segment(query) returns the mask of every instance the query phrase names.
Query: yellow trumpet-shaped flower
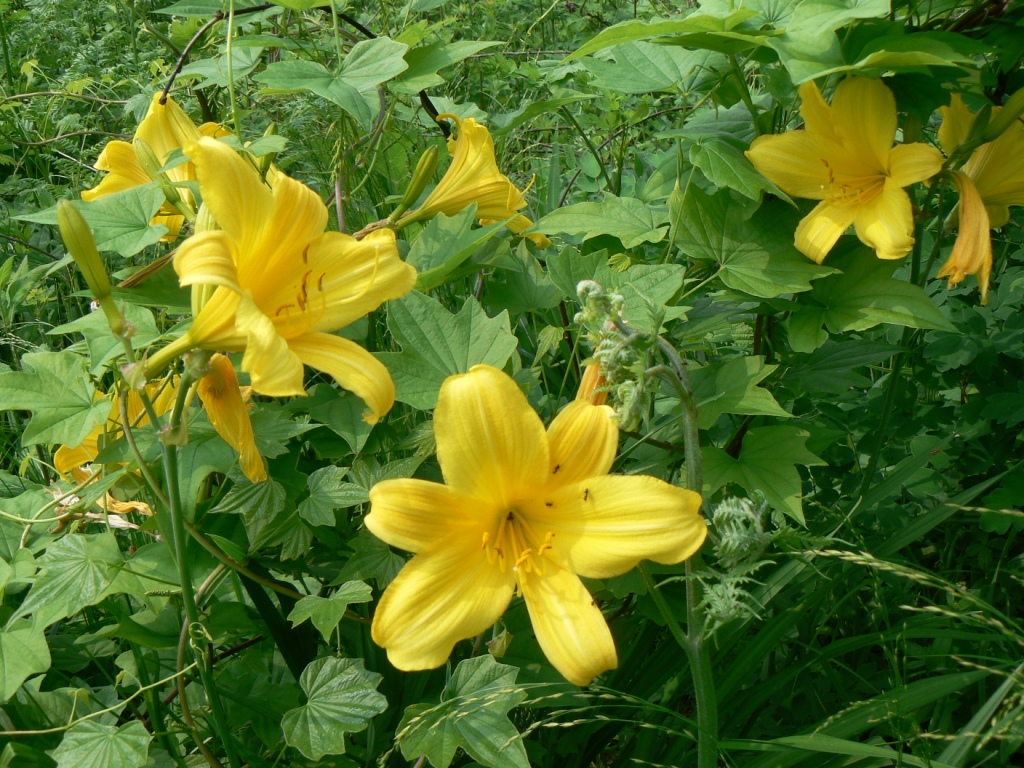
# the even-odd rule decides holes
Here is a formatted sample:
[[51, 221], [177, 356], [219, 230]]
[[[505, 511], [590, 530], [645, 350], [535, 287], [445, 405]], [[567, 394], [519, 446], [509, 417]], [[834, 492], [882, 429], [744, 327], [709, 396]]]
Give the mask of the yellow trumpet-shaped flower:
[[386, 367], [358, 344], [330, 333], [357, 320], [387, 300], [399, 297], [411, 290], [418, 276], [414, 268], [400, 260], [393, 231], [379, 230], [359, 241], [340, 233], [324, 231], [328, 220], [326, 206], [315, 192], [271, 167], [265, 184], [253, 166], [227, 145], [204, 137], [185, 149], [194, 163], [204, 201], [221, 229], [199, 232], [179, 245], [174, 264], [182, 286], [197, 285], [215, 286], [185, 335], [150, 358], [149, 371], [156, 371], [187, 350], [197, 348], [213, 351], [244, 351], [241, 368], [250, 374], [253, 391], [273, 397], [304, 395], [303, 363], [325, 372], [365, 401], [370, 411], [365, 417], [372, 424], [391, 408], [394, 400], [394, 386]]
[[853, 224], [858, 238], [884, 259], [902, 259], [914, 245], [912, 206], [904, 187], [934, 176], [942, 167], [943, 157], [936, 148], [920, 143], [893, 145], [897, 126], [896, 104], [892, 92], [878, 80], [850, 76], [838, 85], [830, 106], [812, 81], [799, 87], [804, 128], [755, 139], [746, 155], [758, 171], [790, 195], [822, 201], [799, 224], [794, 237], [797, 249], [820, 264], [841, 235]]
[[[1006, 225], [1009, 219], [1009, 205], [1024, 205], [1024, 124], [1018, 119], [996, 139], [977, 148], [960, 170], [969, 178], [985, 206], [991, 227], [998, 228]], [[950, 107], [939, 107], [943, 120], [938, 133], [939, 144], [949, 154], [964, 142], [975, 115], [966, 107], [960, 94], [953, 94]], [[993, 107], [992, 116], [999, 114], [1001, 108]]]
[[[524, 195], [497, 166], [493, 139], [488, 129], [472, 118], [462, 119], [453, 114], [446, 113], [438, 116], [454, 120], [457, 125], [457, 137], [449, 140], [449, 149], [453, 160], [444, 176], [420, 207], [403, 217], [400, 224], [429, 219], [441, 213], [452, 217], [473, 203], [477, 203], [477, 215], [482, 224], [512, 219], [505, 224], [513, 233], [520, 234], [534, 223], [526, 216], [516, 213], [527, 205]], [[550, 240], [542, 234], [528, 234], [527, 238], [543, 248], [550, 246]]]
[[950, 256], [936, 276], [949, 278], [949, 288], [961, 282], [968, 273], [977, 275], [980, 288], [982, 305], [986, 304], [993, 258], [992, 251], [989, 214], [975, 186], [965, 173], [958, 171], [952, 174], [954, 183], [960, 195], [959, 214], [959, 232]]
[[256, 446], [247, 403], [251, 395], [251, 387], [240, 388], [234, 368], [229, 358], [221, 354], [215, 354], [210, 360], [209, 371], [198, 384], [197, 391], [211, 423], [219, 435], [235, 450], [240, 454], [240, 467], [244, 475], [253, 483], [265, 481], [268, 477], [266, 469]]
[[538, 642], [553, 665], [568, 680], [581, 686], [618, 663], [608, 624], [579, 577], [606, 578], [626, 572], [646, 558], [661, 563], [678, 563], [698, 550], [707, 534], [699, 495], [648, 476], [609, 476], [617, 448], [618, 430], [611, 408], [579, 398], [562, 410], [547, 430], [513, 380], [495, 368], [478, 364], [466, 374], [449, 377], [441, 388], [434, 421], [438, 457], [446, 484], [416, 479], [385, 480], [372, 487], [366, 527], [386, 543], [416, 553], [385, 591], [373, 619], [372, 636], [398, 668], [411, 671], [443, 665], [456, 642], [484, 631], [501, 616], [517, 589], [524, 597]]
[[[218, 125], [210, 122], [197, 127], [177, 103], [170, 97], [161, 105], [159, 93], [154, 95], [146, 116], [136, 129], [135, 138], [140, 139], [151, 149], [158, 163], [162, 166], [174, 150], [197, 141], [203, 135], [214, 136], [224, 130]], [[106, 144], [95, 165], [96, 169], [108, 172], [98, 185], [82, 192], [82, 200], [89, 201], [155, 181], [141, 163], [133, 143], [116, 140]], [[151, 223], [165, 225], [169, 231], [164, 240], [173, 240], [181, 228], [185, 217], [166, 202]], [[187, 161], [168, 170], [165, 175], [172, 182], [194, 181], [196, 177], [193, 164]], [[177, 193], [186, 206], [195, 208], [191, 192], [185, 187], [176, 187]]]

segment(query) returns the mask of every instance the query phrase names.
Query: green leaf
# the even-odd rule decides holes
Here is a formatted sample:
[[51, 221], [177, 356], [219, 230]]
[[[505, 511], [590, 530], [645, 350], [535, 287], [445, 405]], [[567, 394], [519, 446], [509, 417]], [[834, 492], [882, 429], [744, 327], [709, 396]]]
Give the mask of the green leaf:
[[354, 579], [375, 581], [380, 589], [384, 589], [397, 575], [406, 562], [403, 557], [393, 552], [388, 545], [378, 539], [365, 528], [360, 530], [357, 536], [347, 543], [354, 552], [332, 584], [341, 584]]
[[343, 81], [361, 91], [372, 89], [405, 71], [409, 66], [404, 57], [408, 49], [407, 45], [396, 42], [387, 37], [378, 37], [371, 40], [361, 41], [354, 46], [344, 60], [340, 75]]
[[324, 638], [325, 642], [329, 643], [332, 634], [344, 616], [350, 604], [369, 602], [372, 598], [371, 586], [362, 581], [350, 581], [345, 583], [328, 598], [312, 595], [300, 598], [286, 618], [296, 626], [309, 619]]
[[878, 363], [892, 356], [899, 348], [884, 343], [865, 340], [849, 340], [828, 344], [810, 356], [797, 358], [785, 376], [793, 379], [808, 392], [820, 393], [841, 394], [852, 388], [866, 388], [871, 386], [871, 380], [855, 371], [865, 366]]
[[224, 10], [223, 0], [181, 0], [161, 9], [155, 9], [156, 13], [186, 17], [212, 18], [216, 13]]
[[95, 392], [83, 358], [67, 351], [57, 353], [51, 352], [26, 353], [22, 358], [23, 371], [0, 371], [0, 410], [30, 410], [32, 415], [21, 437], [24, 445], [44, 443], [79, 446], [96, 426], [104, 423], [113, 404], [108, 399], [94, 400]]
[[784, 294], [811, 290], [811, 281], [836, 273], [834, 268], [817, 265], [797, 251], [793, 245], [793, 233], [797, 224], [796, 218], [789, 207], [779, 203], [765, 202], [751, 218], [725, 189], [711, 196], [693, 184], [689, 184], [684, 192], [670, 196], [670, 216], [673, 229], [672, 240], [681, 251], [694, 259], [715, 261], [720, 267], [719, 275], [726, 286], [758, 297], [771, 298]]
[[32, 588], [14, 616], [19, 617], [35, 614], [36, 625], [42, 617], [44, 626], [65, 617], [73, 615], [85, 607], [97, 603], [106, 596], [124, 560], [113, 533], [107, 532], [96, 534], [66, 535], [48, 547], [45, 553], [38, 560], [41, 570]]
[[327, 6], [331, 5], [331, 0], [270, 0], [274, 4], [300, 12], [317, 7]]
[[[753, 30], [736, 30], [740, 24], [758, 15], [756, 11], [741, 8], [721, 16], [698, 12], [684, 18], [665, 21], [651, 21], [631, 20], [608, 27], [562, 61], [567, 62], [603, 49], [629, 42], [671, 35], [701, 35], [736, 40], [745, 48], [762, 44], [768, 37]], [[688, 45], [693, 48], [711, 46]], [[678, 38], [672, 42], [687, 42]]]
[[421, 704], [408, 708], [396, 734], [403, 756], [409, 761], [425, 756], [435, 768], [448, 768], [459, 747], [487, 768], [528, 768], [530, 764], [519, 733], [507, 716], [507, 712], [526, 699], [526, 692], [515, 685], [518, 668], [497, 663], [489, 654], [461, 661], [441, 696], [441, 704], [431, 707]]
[[805, 0], [796, 6], [787, 25], [787, 32], [809, 38], [819, 38], [847, 25], [851, 21], [859, 19], [881, 18], [890, 15], [891, 0]]
[[313, 387], [308, 398], [294, 400], [293, 405], [298, 408], [305, 408], [314, 419], [327, 427], [344, 439], [354, 453], [359, 453], [366, 441], [372, 428], [362, 416], [366, 409], [365, 403], [354, 395], [327, 384], [318, 384]]
[[413, 93], [443, 84], [445, 79], [436, 74], [439, 70], [452, 65], [474, 54], [491, 47], [505, 44], [500, 41], [457, 41], [452, 43], [439, 42], [417, 47], [407, 51], [405, 58], [409, 68], [389, 86], [400, 92]]
[[728, 71], [729, 65], [726, 56], [717, 52], [702, 50], [691, 51], [679, 46], [669, 46], [643, 42], [631, 42], [614, 47], [611, 52], [615, 62], [596, 59], [585, 59], [583, 65], [596, 76], [594, 84], [601, 88], [624, 93], [634, 94], [673, 90], [686, 93], [698, 90], [705, 84], [718, 79], [720, 71]]
[[629, 197], [623, 198], [607, 193], [603, 202], [586, 202], [560, 208], [553, 211], [545, 216], [526, 232], [549, 234], [583, 235], [587, 239], [603, 235], [611, 235], [621, 240], [625, 248], [632, 248], [645, 242], [659, 243], [663, 240], [667, 230], [664, 211], [653, 209], [638, 199]]
[[720, 188], [732, 189], [753, 200], [760, 200], [763, 192], [767, 191], [788, 202], [790, 197], [759, 173], [736, 146], [717, 137], [712, 137], [697, 142], [690, 149], [690, 161], [704, 173], [708, 180]]
[[914, 768], [953, 768], [949, 764], [930, 760], [925, 761], [903, 751], [898, 752], [890, 747], [863, 743], [838, 738], [819, 733], [800, 736], [782, 737], [768, 741], [738, 740], [728, 742], [722, 745], [726, 750], [741, 749], [771, 751], [775, 750], [788, 751], [795, 749], [829, 754], [881, 758], [889, 764], [905, 765]]
[[919, 286], [890, 277], [898, 264], [876, 258], [872, 250], [858, 244], [848, 253], [829, 257], [829, 264], [842, 272], [817, 281], [810, 293], [801, 296], [800, 301], [807, 309], [820, 314], [819, 326], [823, 322], [831, 332], [862, 331], [883, 323], [928, 329], [955, 331], [954, 326], [945, 319], [929, 296]]
[[525, 105], [511, 112], [492, 115], [490, 122], [492, 134], [496, 136], [512, 130], [538, 116], [556, 111], [560, 106], [597, 98], [595, 94], [573, 94], [575, 95], [536, 101]]
[[147, 763], [149, 747], [152, 736], [138, 719], [118, 728], [112, 725], [104, 725], [92, 719], [75, 725], [67, 731], [61, 743], [51, 754], [57, 762], [57, 768], [140, 768]]
[[825, 465], [822, 461], [804, 446], [810, 433], [791, 425], [751, 428], [744, 437], [739, 457], [735, 460], [722, 449], [711, 446], [702, 449], [705, 494], [709, 495], [729, 483], [735, 483], [751, 493], [760, 491], [772, 506], [804, 525], [801, 497], [801, 479], [795, 465]]
[[430, 221], [413, 244], [406, 261], [415, 267], [419, 273], [417, 289], [426, 292], [445, 282], [449, 275], [497, 232], [503, 229], [504, 224], [500, 222], [474, 229], [477, 207], [475, 203], [451, 217], [441, 213]]
[[306, 480], [310, 496], [298, 505], [298, 515], [312, 525], [333, 526], [337, 523], [334, 514], [335, 510], [352, 506], [368, 501], [368, 496], [363, 488], [355, 484], [341, 482], [349, 470], [345, 467], [327, 466], [313, 472]]
[[[182, 68], [179, 74], [179, 80], [192, 79], [202, 79], [199, 83], [192, 87], [201, 89], [213, 86], [228, 87], [228, 70], [226, 53], [214, 58], [202, 59], [191, 63]], [[232, 78], [236, 82], [248, 76], [258, 65], [263, 51], [263, 47], [254, 46], [248, 47], [232, 48]]]
[[337, 105], [350, 114], [361, 126], [368, 127], [372, 118], [372, 113], [363, 96], [356, 87], [343, 80], [340, 76], [335, 76], [319, 63], [302, 59], [296, 59], [271, 63], [265, 71], [253, 78], [264, 85], [263, 92], [275, 94], [309, 91]]
[[434, 408], [441, 383], [450, 375], [467, 372], [473, 365], [482, 364], [503, 367], [517, 346], [517, 339], [511, 332], [507, 313], [503, 312], [494, 318], [489, 318], [478, 302], [470, 296], [457, 314], [451, 314], [437, 301], [415, 290], [401, 299], [388, 303], [388, 327], [404, 351], [397, 353], [380, 353], [376, 356], [388, 367], [395, 382], [397, 399], [420, 409]]
[[[103, 370], [108, 362], [125, 352], [121, 341], [113, 335], [103, 312], [91, 312], [73, 321], [48, 330], [49, 335], [81, 333], [85, 338], [91, 362], [90, 374], [97, 375]], [[161, 337], [151, 310], [128, 304], [121, 308], [125, 318], [134, 330], [131, 342], [138, 348], [144, 348]]]
[[[165, 195], [156, 182], [135, 187], [112, 194], [91, 202], [76, 200], [69, 201], [84, 217], [92, 230], [98, 251], [115, 251], [124, 257], [128, 257], [159, 241], [168, 231], [164, 225], [150, 225], [151, 221], [166, 200]], [[56, 206], [36, 213], [13, 217], [20, 220], [57, 226]]]
[[284, 511], [287, 494], [285, 489], [275, 478], [261, 483], [236, 483], [211, 511], [219, 513], [241, 514], [252, 549], [256, 549], [262, 541], [262, 534]]
[[16, 622], [13, 629], [0, 633], [0, 703], [5, 702], [15, 694], [27, 678], [47, 671], [51, 664], [51, 657], [43, 627], [26, 626], [29, 622]]
[[779, 366], [765, 364], [761, 357], [737, 357], [722, 363], [717, 363], [692, 370], [691, 376], [700, 429], [709, 429], [722, 414], [764, 415], [791, 418], [768, 391], [756, 386]]
[[281, 722], [286, 742], [300, 750], [308, 759], [317, 760], [328, 754], [343, 754], [345, 750], [344, 733], [363, 731], [372, 717], [383, 712], [387, 707], [387, 699], [375, 690], [382, 678], [379, 674], [365, 671], [362, 659], [323, 658], [311, 662], [301, 674], [300, 686], [308, 698], [306, 705], [285, 712]]

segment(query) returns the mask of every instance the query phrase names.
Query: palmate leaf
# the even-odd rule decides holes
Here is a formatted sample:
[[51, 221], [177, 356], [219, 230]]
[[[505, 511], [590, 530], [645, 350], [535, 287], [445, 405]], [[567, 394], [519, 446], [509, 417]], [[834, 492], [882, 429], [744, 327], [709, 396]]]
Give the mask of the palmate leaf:
[[401, 353], [380, 353], [376, 356], [388, 367], [396, 384], [396, 399], [421, 409], [429, 409], [435, 406], [441, 383], [450, 375], [467, 372], [475, 364], [486, 364], [502, 368], [518, 345], [510, 327], [506, 311], [491, 319], [475, 299], [469, 298], [457, 314], [451, 314], [437, 301], [415, 290], [398, 301], [391, 301], [388, 306], [388, 327], [403, 349]]
[[448, 768], [460, 747], [486, 768], [529, 768], [529, 763], [524, 746], [514, 725], [506, 714], [526, 698], [526, 693], [514, 683], [519, 669], [498, 663], [489, 654], [461, 661], [442, 695], [441, 703], [435, 706], [421, 704], [408, 707], [396, 734], [403, 756], [410, 761], [425, 755], [434, 768]]
[[722, 414], [764, 415], [785, 418], [792, 418], [778, 403], [769, 391], [757, 385], [776, 369], [776, 365], [766, 365], [760, 357], [741, 357], [692, 370], [691, 377], [698, 414], [698, 422], [701, 429], [710, 428]]
[[93, 719], [77, 724], [67, 731], [61, 744], [52, 752], [52, 756], [57, 762], [57, 768], [140, 768], [147, 763], [149, 747], [152, 737], [140, 720], [133, 721], [120, 727], [100, 724]]
[[809, 433], [793, 425], [751, 428], [745, 436], [739, 457], [734, 459], [722, 449], [711, 446], [702, 449], [704, 472], [705, 493], [710, 494], [731, 482], [750, 492], [760, 491], [772, 506], [803, 524], [804, 520], [801, 499], [801, 480], [795, 465], [825, 465], [823, 461], [804, 447]]
[[365, 670], [362, 659], [321, 658], [311, 662], [302, 673], [299, 684], [308, 699], [306, 704], [285, 713], [281, 721], [281, 726], [288, 744], [298, 749], [308, 758], [318, 760], [328, 754], [343, 754], [345, 750], [345, 733], [363, 731], [371, 718], [385, 710], [387, 706], [387, 699], [375, 690], [383, 676]]
[[31, 410], [32, 416], [22, 435], [22, 442], [26, 445], [45, 443], [79, 446], [94, 428], [104, 422], [113, 404], [108, 400], [95, 400], [95, 390], [88, 375], [84, 358], [67, 351], [57, 353], [43, 352], [25, 354], [22, 359], [23, 371], [0, 371], [0, 410]]
[[329, 597], [310, 595], [300, 599], [287, 617], [294, 627], [307, 620], [311, 620], [313, 624], [328, 643], [332, 634], [344, 616], [349, 605], [353, 603], [365, 603], [372, 599], [372, 588], [363, 581], [351, 581], [345, 583]]
[[10, 629], [0, 633], [0, 703], [5, 702], [15, 694], [27, 678], [33, 675], [45, 672], [50, 668], [51, 660], [47, 641], [42, 627], [36, 628], [26, 621], [14, 622]]
[[559, 208], [545, 216], [526, 232], [549, 234], [583, 235], [585, 240], [601, 235], [610, 235], [621, 240], [624, 248], [632, 248], [645, 242], [657, 243], [663, 240], [668, 229], [664, 210], [651, 208], [639, 199], [628, 197], [619, 198], [607, 192], [602, 202], [586, 202]]
[[585, 59], [583, 65], [596, 76], [595, 85], [601, 88], [627, 93], [646, 93], [670, 90], [677, 90], [684, 93], [699, 89], [702, 84], [711, 82], [719, 77], [716, 71], [728, 70], [728, 60], [723, 54], [704, 50], [690, 51], [678, 46], [667, 46], [638, 41], [618, 45], [610, 52], [614, 57], [614, 62], [597, 59]]

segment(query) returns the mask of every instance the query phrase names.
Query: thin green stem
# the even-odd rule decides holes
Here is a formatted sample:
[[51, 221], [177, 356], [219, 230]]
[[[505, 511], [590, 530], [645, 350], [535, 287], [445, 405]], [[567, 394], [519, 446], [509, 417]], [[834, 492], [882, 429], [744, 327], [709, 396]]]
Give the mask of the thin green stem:
[[233, 73], [233, 44], [235, 5], [234, 0], [229, 0], [228, 7], [225, 54], [226, 58], [227, 80], [229, 98], [235, 135], [241, 140], [241, 122], [239, 116]]
[[574, 127], [587, 146], [590, 152], [597, 162], [600, 172], [604, 179], [610, 193], [614, 190], [611, 178], [609, 176], [598, 150], [576, 120], [568, 109], [563, 107], [559, 110]]
[[756, 134], [759, 135], [760, 131], [757, 126], [757, 120], [758, 112], [753, 102], [747, 82], [742, 67], [736, 58], [735, 54], [729, 54], [729, 60], [731, 64], [735, 78], [740, 88], [740, 95], [742, 100], [750, 112]]

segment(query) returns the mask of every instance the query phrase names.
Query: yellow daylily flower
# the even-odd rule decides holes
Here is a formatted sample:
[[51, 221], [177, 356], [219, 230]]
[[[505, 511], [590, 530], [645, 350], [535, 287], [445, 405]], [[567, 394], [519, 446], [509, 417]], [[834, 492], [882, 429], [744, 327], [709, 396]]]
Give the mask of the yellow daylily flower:
[[579, 398], [562, 410], [547, 430], [514, 381], [496, 368], [478, 364], [466, 374], [449, 377], [441, 388], [434, 421], [438, 457], [445, 484], [416, 479], [385, 480], [372, 487], [366, 527], [385, 543], [416, 553], [382, 595], [372, 625], [372, 637], [399, 670], [421, 670], [443, 665], [457, 642], [483, 632], [501, 616], [517, 588], [526, 603], [537, 639], [549, 660], [566, 679], [581, 686], [618, 663], [608, 623], [578, 577], [606, 578], [626, 572], [646, 558], [663, 564], [680, 562], [697, 552], [707, 534], [699, 495], [648, 476], [609, 476], [617, 449], [618, 430], [611, 408]]
[[324, 232], [329, 214], [318, 194], [271, 167], [265, 184], [253, 166], [228, 146], [207, 137], [185, 148], [194, 163], [204, 201], [221, 229], [196, 233], [179, 246], [174, 263], [181, 286], [215, 286], [184, 336], [150, 357], [148, 371], [155, 372], [191, 348], [244, 352], [241, 368], [250, 375], [253, 391], [273, 397], [306, 395], [303, 385], [303, 363], [329, 374], [368, 405], [367, 421], [374, 424], [394, 403], [394, 386], [386, 367], [358, 344], [330, 333], [357, 320], [387, 300], [400, 297], [412, 289], [418, 276], [414, 268], [400, 260], [393, 231], [380, 229], [360, 241], [336, 232]]
[[[1024, 124], [1018, 119], [995, 140], [978, 147], [960, 170], [969, 178], [985, 206], [991, 227], [998, 228], [1006, 225], [1009, 219], [1009, 205], [1024, 205]], [[961, 94], [953, 94], [950, 107], [939, 107], [943, 121], [938, 132], [939, 143], [947, 154], [951, 154], [966, 138], [975, 115], [964, 104]], [[992, 114], [993, 118], [1001, 111], [1001, 107], [993, 107]]]
[[820, 264], [841, 235], [853, 224], [858, 238], [884, 259], [902, 259], [914, 245], [911, 201], [903, 188], [939, 173], [944, 160], [938, 149], [919, 142], [893, 146], [897, 125], [896, 105], [892, 92], [878, 80], [850, 76], [838, 85], [830, 106], [812, 81], [800, 86], [804, 128], [756, 138], [745, 154], [758, 171], [790, 195], [822, 201], [800, 223], [794, 236], [797, 249]]
[[253, 483], [265, 481], [268, 477], [266, 469], [256, 446], [247, 403], [251, 395], [251, 387], [239, 387], [237, 376], [229, 358], [219, 353], [213, 356], [209, 363], [209, 372], [198, 382], [197, 391], [211, 423], [219, 435], [235, 450], [240, 454], [240, 467], [244, 475]]
[[[138, 126], [134, 138], [143, 140], [152, 151], [161, 166], [166, 163], [169, 156], [174, 150], [197, 141], [202, 135], [215, 136], [224, 131], [217, 123], [206, 123], [197, 127], [177, 103], [169, 96], [165, 104], [160, 104], [161, 93], [156, 93], [153, 97], [145, 118]], [[154, 181], [140, 161], [133, 143], [115, 140], [105, 146], [95, 164], [97, 170], [108, 172], [98, 185], [82, 192], [82, 199], [87, 202]], [[173, 240], [183, 225], [184, 216], [166, 202], [151, 223], [165, 225], [169, 231], [164, 240]], [[195, 181], [195, 169], [190, 161], [167, 170], [166, 175], [171, 182]], [[192, 193], [185, 187], [176, 187], [177, 193], [186, 206], [195, 209]]]
[[[445, 113], [437, 117], [455, 120], [457, 127], [457, 137], [449, 140], [449, 150], [452, 156], [452, 161], [445, 175], [419, 208], [400, 218], [399, 226], [432, 218], [441, 212], [451, 217], [475, 202], [481, 225], [510, 219], [505, 225], [517, 235], [534, 224], [528, 217], [517, 212], [527, 205], [524, 195], [497, 166], [493, 139], [488, 129], [473, 118], [462, 119], [453, 114]], [[543, 234], [527, 234], [526, 237], [542, 248], [550, 247], [551, 241]]]
[[987, 304], [989, 283], [993, 260], [989, 214], [975, 186], [965, 173], [957, 171], [952, 173], [954, 183], [960, 195], [959, 212], [959, 233], [949, 258], [937, 274], [938, 278], [949, 277], [948, 287], [952, 287], [963, 280], [968, 273], [978, 275], [982, 305]]

